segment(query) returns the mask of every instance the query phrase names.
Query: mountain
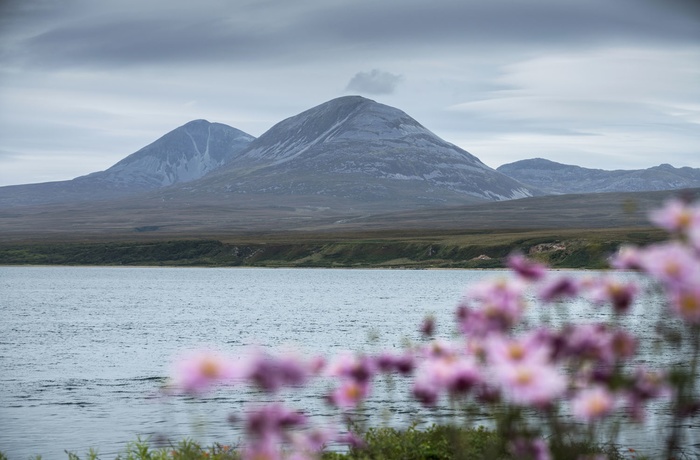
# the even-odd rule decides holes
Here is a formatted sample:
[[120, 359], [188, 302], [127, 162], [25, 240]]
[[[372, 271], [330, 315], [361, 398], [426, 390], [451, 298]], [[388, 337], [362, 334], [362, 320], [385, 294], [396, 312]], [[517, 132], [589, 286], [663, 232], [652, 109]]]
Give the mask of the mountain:
[[188, 196], [197, 192], [244, 196], [295, 197], [324, 197], [328, 203], [334, 199], [352, 201], [358, 205], [384, 203], [385, 210], [394, 207], [407, 208], [520, 198], [534, 195], [538, 191], [527, 187], [482, 163], [479, 159], [462, 149], [441, 139], [402, 111], [359, 96], [347, 96], [331, 100], [278, 123], [254, 141], [232, 161], [206, 177], [164, 192], [171, 200], [184, 192]]
[[539, 158], [523, 160], [500, 166], [497, 170], [502, 173], [512, 178], [549, 194], [625, 192], [672, 190], [687, 188], [700, 187], [700, 169], [686, 167], [676, 168], [668, 164], [664, 164], [646, 169], [638, 170], [612, 170], [590, 169], [572, 165], [562, 164]]
[[45, 204], [76, 201], [88, 201], [112, 199], [190, 181], [197, 179], [229, 162], [255, 138], [239, 130], [220, 123], [211, 123], [205, 120], [194, 120], [166, 134], [157, 140], [120, 161], [105, 171], [97, 172], [66, 181], [0, 187], [0, 206], [12, 206]]

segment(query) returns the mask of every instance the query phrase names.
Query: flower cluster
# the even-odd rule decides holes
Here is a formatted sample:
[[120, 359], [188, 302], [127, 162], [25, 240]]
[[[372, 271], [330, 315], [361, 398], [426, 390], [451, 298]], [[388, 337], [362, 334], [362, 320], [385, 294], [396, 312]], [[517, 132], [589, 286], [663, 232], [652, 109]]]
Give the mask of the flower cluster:
[[[641, 284], [609, 275], [580, 278], [555, 273], [517, 253], [506, 261], [515, 276], [482, 282], [470, 287], [457, 307], [458, 340], [451, 342], [432, 338], [435, 325], [430, 317], [419, 327], [427, 342], [401, 352], [372, 355], [342, 354], [326, 362], [323, 358], [305, 360], [295, 356], [275, 356], [259, 351], [240, 361], [209, 351], [187, 356], [177, 367], [174, 383], [181, 391], [196, 395], [216, 385], [246, 382], [271, 395], [286, 387], [302, 386], [315, 378], [330, 378], [335, 382], [325, 401], [342, 411], [355, 410], [371, 395], [374, 380], [382, 373], [395, 373], [412, 376], [411, 396], [420, 404], [431, 408], [445, 402], [507, 408], [511, 414], [524, 409], [546, 413], [553, 424], [548, 431], [517, 428], [512, 423], [506, 427], [512, 440], [510, 451], [538, 458], [550, 458], [549, 448], [542, 436], [561, 432], [561, 419], [556, 415], [566, 413], [583, 426], [601, 423], [621, 411], [636, 422], [644, 419], [646, 404], [659, 397], [684, 397], [684, 403], [674, 405], [676, 421], [695, 412], [687, 408], [700, 408], [694, 392], [700, 341], [696, 339], [689, 385], [682, 392], [668, 373], [634, 365], [639, 340], [619, 326], [644, 291]], [[700, 207], [675, 200], [651, 215], [651, 221], [670, 232], [671, 240], [644, 248], [624, 246], [611, 260], [613, 268], [639, 271], [659, 286], [668, 302], [669, 309], [697, 338], [700, 325]], [[282, 459], [281, 445], [286, 445], [285, 458], [312, 458], [329, 442], [345, 441], [357, 445], [352, 433], [340, 435], [338, 429], [313, 429], [307, 417], [276, 403], [249, 411], [245, 423], [248, 440], [242, 450], [243, 458]], [[617, 321], [566, 324], [557, 329], [541, 327], [527, 330], [522, 323], [529, 302], [540, 301], [541, 307], [575, 298], [586, 301], [599, 308], [610, 307]], [[677, 446], [677, 439], [669, 443], [669, 449]]]

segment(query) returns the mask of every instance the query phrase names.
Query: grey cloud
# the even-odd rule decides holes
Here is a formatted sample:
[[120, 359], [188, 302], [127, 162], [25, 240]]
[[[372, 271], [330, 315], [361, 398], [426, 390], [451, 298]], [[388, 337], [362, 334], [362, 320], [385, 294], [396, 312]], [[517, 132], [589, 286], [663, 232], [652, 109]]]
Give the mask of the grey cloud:
[[[186, 62], [243, 62], [267, 60], [295, 62], [317, 58], [338, 59], [352, 55], [364, 55], [375, 50], [395, 50], [407, 54], [428, 50], [433, 51], [446, 47], [481, 51], [504, 45], [526, 46], [533, 43], [549, 46], [585, 45], [613, 40], [639, 44], [645, 42], [697, 42], [700, 38], [700, 17], [682, 0], [673, 0], [671, 8], [656, 0], [580, 0], [574, 1], [534, 0], [527, 2], [516, 0], [467, 1], [443, 0], [429, 3], [417, 0], [389, 0], [382, 2], [355, 0], [290, 2], [275, 0], [260, 3], [236, 1], [203, 0], [194, 8], [183, 2], [152, 2], [147, 10], [126, 0], [122, 2], [99, 2], [100, 9], [88, 2], [83, 4], [85, 11], [74, 18], [66, 15], [58, 15], [55, 21], [43, 23], [44, 31], [30, 38], [13, 36], [0, 32], [1, 49], [5, 61], [28, 62], [34, 65], [79, 66], [115, 66]], [[26, 8], [7, 17], [4, 21], [31, 21]], [[29, 4], [45, 5], [41, 0], [26, 0]]]
[[349, 82], [346, 89], [350, 91], [357, 91], [361, 93], [372, 94], [376, 95], [383, 94], [389, 94], [393, 93], [403, 77], [401, 75], [397, 75], [377, 69], [374, 69], [369, 72], [358, 72]]

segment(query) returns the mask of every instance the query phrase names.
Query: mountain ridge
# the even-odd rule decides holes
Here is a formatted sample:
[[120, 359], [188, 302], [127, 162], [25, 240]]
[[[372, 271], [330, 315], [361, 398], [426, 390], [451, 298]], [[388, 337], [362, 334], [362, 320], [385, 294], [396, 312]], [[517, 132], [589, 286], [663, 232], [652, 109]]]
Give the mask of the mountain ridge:
[[233, 194], [310, 195], [374, 201], [391, 201], [408, 206], [437, 205], [509, 199], [531, 196], [538, 193], [494, 170], [466, 151], [440, 138], [402, 111], [360, 96], [344, 96], [319, 105], [279, 122], [255, 140], [232, 161], [208, 176], [183, 187], [190, 191], [203, 190]]
[[669, 164], [664, 164], [640, 170], [610, 170], [586, 168], [580, 166], [564, 164], [541, 158], [534, 158], [514, 162], [500, 166], [497, 170], [517, 180], [550, 194], [591, 193], [624, 192], [671, 190], [687, 188], [700, 187], [700, 170], [688, 167], [675, 168]]
[[14, 207], [69, 202], [77, 202], [111, 200], [197, 179], [231, 160], [236, 154], [255, 138], [240, 130], [221, 123], [211, 123], [202, 119], [191, 121], [167, 133], [148, 145], [127, 156], [106, 170], [95, 172], [69, 180], [32, 184], [25, 184], [0, 187], [0, 206]]

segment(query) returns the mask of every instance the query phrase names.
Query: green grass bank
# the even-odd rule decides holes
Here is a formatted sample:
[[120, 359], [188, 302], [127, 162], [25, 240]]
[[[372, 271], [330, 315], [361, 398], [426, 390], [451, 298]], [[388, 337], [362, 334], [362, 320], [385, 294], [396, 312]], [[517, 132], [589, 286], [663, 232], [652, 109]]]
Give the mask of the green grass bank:
[[642, 245], [662, 240], [665, 236], [664, 232], [648, 228], [626, 229], [584, 229], [507, 231], [433, 232], [412, 233], [397, 231], [343, 234], [275, 234], [201, 239], [189, 238], [163, 240], [153, 239], [141, 239], [114, 241], [73, 241], [0, 243], [0, 265], [107, 265], [243, 267], [408, 268], [496, 268], [503, 267], [505, 257], [514, 251], [520, 251], [532, 258], [559, 268], [604, 268], [608, 257], [624, 244]]

